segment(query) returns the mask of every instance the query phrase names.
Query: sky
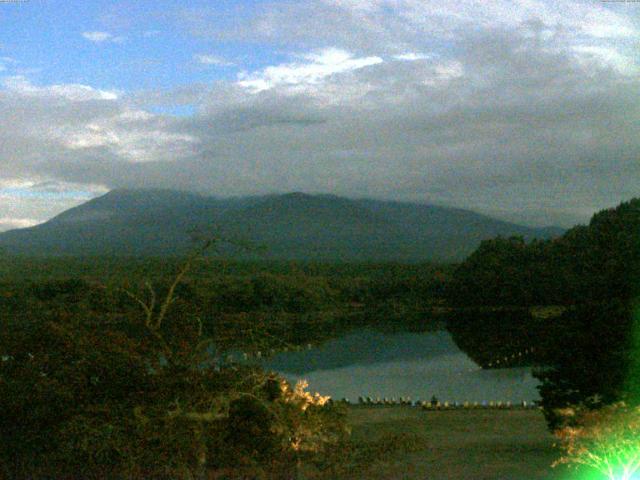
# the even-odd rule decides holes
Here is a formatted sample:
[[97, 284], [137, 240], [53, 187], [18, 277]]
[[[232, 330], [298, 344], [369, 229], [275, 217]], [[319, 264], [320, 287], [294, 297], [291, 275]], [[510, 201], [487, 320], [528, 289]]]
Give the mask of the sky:
[[525, 224], [569, 226], [586, 221], [596, 211], [640, 195], [640, 1], [509, 0], [318, 0], [114, 1], [0, 0], [0, 230], [34, 225], [114, 188], [172, 188], [221, 197], [297, 191], [428, 203], [466, 208]]

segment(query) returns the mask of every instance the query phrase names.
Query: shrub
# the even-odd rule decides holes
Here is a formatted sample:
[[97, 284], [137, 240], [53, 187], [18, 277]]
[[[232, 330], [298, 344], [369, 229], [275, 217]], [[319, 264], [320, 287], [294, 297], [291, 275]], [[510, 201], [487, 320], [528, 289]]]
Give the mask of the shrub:
[[569, 408], [559, 412], [565, 419], [566, 425], [556, 432], [564, 455], [555, 464], [566, 464], [576, 467], [584, 466], [597, 471], [610, 480], [629, 480], [636, 477], [640, 469], [640, 407], [630, 407], [621, 402], [597, 409]]

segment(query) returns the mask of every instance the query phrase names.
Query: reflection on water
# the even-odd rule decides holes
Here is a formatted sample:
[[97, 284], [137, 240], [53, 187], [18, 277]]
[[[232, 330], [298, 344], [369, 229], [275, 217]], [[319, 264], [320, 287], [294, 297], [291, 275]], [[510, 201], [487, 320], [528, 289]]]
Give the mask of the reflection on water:
[[476, 402], [491, 401], [529, 401], [539, 398], [536, 388], [538, 381], [532, 377], [529, 368], [518, 368], [494, 370], [482, 370], [461, 351], [445, 331], [419, 333], [393, 333], [387, 334], [366, 330], [361, 330], [305, 351], [281, 353], [265, 361], [264, 365], [268, 368], [279, 372], [293, 382], [303, 378], [309, 381], [310, 389], [337, 398], [347, 397], [354, 401], [359, 396], [382, 397], [407, 397], [428, 400], [434, 395], [442, 401]]

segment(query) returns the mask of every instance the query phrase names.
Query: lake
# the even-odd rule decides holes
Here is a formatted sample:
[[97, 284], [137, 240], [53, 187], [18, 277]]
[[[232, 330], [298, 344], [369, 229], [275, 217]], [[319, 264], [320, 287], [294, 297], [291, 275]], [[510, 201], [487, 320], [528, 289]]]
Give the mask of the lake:
[[360, 396], [381, 397], [410, 397], [414, 400], [428, 400], [435, 395], [440, 401], [459, 402], [509, 401], [513, 402], [530, 401], [540, 399], [536, 387], [539, 383], [531, 374], [531, 369], [526, 367], [488, 370], [483, 370], [456, 346], [449, 333], [445, 331], [385, 333], [364, 328], [306, 350], [279, 353], [261, 362], [265, 367], [278, 372], [294, 383], [301, 378], [309, 381], [309, 391], [318, 392], [336, 399], [347, 398], [354, 402]]

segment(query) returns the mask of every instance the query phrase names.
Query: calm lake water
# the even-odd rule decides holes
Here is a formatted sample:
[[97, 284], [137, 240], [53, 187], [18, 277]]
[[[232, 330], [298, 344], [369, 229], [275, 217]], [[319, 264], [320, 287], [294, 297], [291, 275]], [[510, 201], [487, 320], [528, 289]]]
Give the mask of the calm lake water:
[[375, 398], [409, 396], [414, 400], [429, 400], [433, 394], [441, 401], [460, 402], [506, 401], [517, 402], [539, 399], [537, 388], [538, 382], [531, 374], [530, 368], [516, 368], [493, 370], [483, 370], [456, 346], [449, 333], [445, 331], [417, 333], [384, 333], [366, 329], [357, 331], [307, 350], [280, 353], [264, 361], [264, 366], [280, 373], [293, 382], [303, 378], [309, 381], [310, 391], [332, 396], [336, 399], [347, 398], [355, 402], [360, 395]]

